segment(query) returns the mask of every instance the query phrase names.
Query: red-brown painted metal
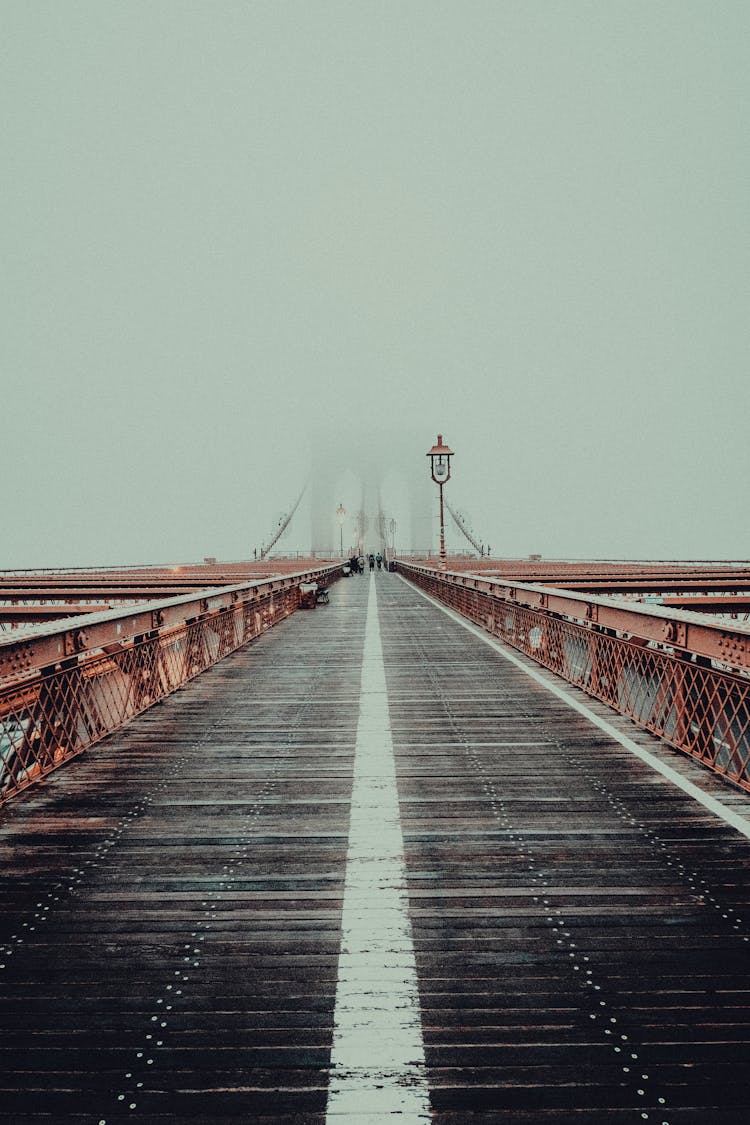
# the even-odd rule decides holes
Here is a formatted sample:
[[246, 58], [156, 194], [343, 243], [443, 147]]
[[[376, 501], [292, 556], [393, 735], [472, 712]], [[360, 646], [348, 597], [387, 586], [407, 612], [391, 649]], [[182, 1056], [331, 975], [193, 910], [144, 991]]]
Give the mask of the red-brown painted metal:
[[745, 789], [750, 790], [750, 625], [711, 622], [697, 614], [606, 599], [520, 583], [514, 585], [482, 577], [399, 563], [400, 571], [415, 584], [525, 654]]
[[135, 602], [148, 602], [188, 594], [208, 588], [232, 586], [317, 569], [330, 560], [295, 559], [273, 561], [146, 568], [113, 568], [109, 570], [25, 571], [0, 571], [0, 622], [18, 623], [56, 619], [72, 615], [72, 607], [78, 607], [77, 613], [91, 613], [115, 606]]
[[26, 603], [18, 605], [0, 605], [0, 623], [10, 622], [15, 623], [36, 623], [43, 622], [90, 613], [99, 613], [111, 609], [111, 605], [66, 603], [62, 604], [33, 604]]
[[523, 580], [554, 585], [558, 587], [599, 594], [670, 594], [678, 595], [703, 594], [707, 596], [723, 594], [737, 594], [750, 592], [750, 581], [739, 576], [718, 578], [703, 574], [699, 577], [657, 576], [641, 579], [626, 578], [618, 579], [590, 579], [564, 580], [551, 576], [543, 578], [532, 578]]
[[[503, 560], [463, 556], [452, 558], [452, 570], [496, 578], [502, 581], [518, 581], [597, 593], [712, 593], [750, 593], [750, 563], [727, 563], [695, 562], [691, 563], [653, 562], [632, 563], [544, 561], [534, 560]], [[402, 561], [437, 567], [438, 558], [410, 558], [401, 552]]]
[[750, 612], [750, 596], [735, 594], [718, 595], [700, 594], [689, 596], [666, 596], [661, 598], [660, 604], [668, 608], [674, 608], [683, 609], [694, 612], [702, 612], [726, 614], [745, 613]]
[[159, 600], [127, 610], [116, 609], [44, 625], [23, 636], [0, 636], [0, 804], [158, 702], [189, 680], [293, 612], [300, 604], [300, 586], [315, 582], [325, 586], [341, 575], [341, 563], [267, 580], [205, 590], [186, 596]]
[[54, 584], [25, 586], [20, 584], [6, 585], [0, 584], [0, 601], [13, 602], [78, 601], [82, 599], [108, 600], [153, 600], [159, 597], [166, 597], [189, 593], [193, 590], [212, 586], [229, 584], [222, 581], [218, 582], [190, 583], [183, 582], [170, 584], [164, 582], [148, 585], [141, 582], [127, 584], [120, 582], [110, 585], [99, 583], [74, 584], [69, 581]]

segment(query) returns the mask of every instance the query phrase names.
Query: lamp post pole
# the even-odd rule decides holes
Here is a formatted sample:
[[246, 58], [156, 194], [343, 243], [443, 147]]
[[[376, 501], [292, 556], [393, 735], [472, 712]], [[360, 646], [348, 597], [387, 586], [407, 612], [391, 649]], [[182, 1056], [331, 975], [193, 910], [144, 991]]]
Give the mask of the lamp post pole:
[[431, 461], [431, 478], [439, 486], [440, 522], [440, 565], [444, 568], [446, 564], [444, 517], [443, 486], [450, 478], [450, 459], [454, 454], [443, 442], [442, 435], [438, 434], [437, 444], [433, 446], [427, 454]]
[[340, 503], [336, 511], [336, 515], [340, 530], [340, 555], [343, 559], [343, 527], [346, 511], [341, 503]]

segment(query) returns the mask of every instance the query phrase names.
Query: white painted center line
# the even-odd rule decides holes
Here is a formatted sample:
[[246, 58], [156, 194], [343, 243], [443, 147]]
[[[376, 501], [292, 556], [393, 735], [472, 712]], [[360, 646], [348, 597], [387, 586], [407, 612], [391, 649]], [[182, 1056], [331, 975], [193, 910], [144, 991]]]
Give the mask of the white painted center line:
[[377, 611], [376, 580], [371, 576], [366, 623], [346, 873], [327, 1112], [327, 1122], [377, 1123], [394, 1116], [403, 1125], [430, 1120], [430, 1112], [414, 949], [408, 911], [404, 855], [382, 649]]

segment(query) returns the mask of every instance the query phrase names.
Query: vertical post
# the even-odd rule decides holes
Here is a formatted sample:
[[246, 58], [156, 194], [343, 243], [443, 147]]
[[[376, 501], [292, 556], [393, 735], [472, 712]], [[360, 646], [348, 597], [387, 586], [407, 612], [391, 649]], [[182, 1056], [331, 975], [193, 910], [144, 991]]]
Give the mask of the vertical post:
[[454, 453], [447, 446], [443, 444], [442, 435], [438, 434], [437, 443], [428, 451], [427, 455], [430, 459], [431, 479], [439, 486], [440, 524], [440, 568], [445, 569], [446, 563], [443, 486], [450, 478], [450, 460]]
[[340, 529], [340, 557], [343, 558], [343, 526], [346, 514], [343, 504], [340, 503], [336, 511], [336, 516]]

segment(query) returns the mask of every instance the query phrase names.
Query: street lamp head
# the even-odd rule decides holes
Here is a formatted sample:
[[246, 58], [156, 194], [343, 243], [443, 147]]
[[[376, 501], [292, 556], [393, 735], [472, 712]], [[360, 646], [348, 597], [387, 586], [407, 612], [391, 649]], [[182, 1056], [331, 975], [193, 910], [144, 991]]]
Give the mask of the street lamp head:
[[454, 454], [443, 442], [442, 435], [438, 434], [437, 442], [426, 455], [431, 459], [431, 476], [433, 481], [441, 486], [450, 479], [450, 459]]

